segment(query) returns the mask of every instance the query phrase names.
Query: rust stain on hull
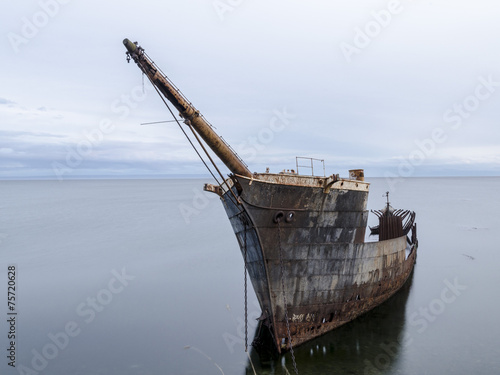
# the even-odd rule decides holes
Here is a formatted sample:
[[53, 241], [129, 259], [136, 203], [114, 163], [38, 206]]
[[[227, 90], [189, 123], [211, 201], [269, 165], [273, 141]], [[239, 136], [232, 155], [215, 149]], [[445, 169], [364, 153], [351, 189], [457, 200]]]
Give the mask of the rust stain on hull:
[[[232, 173], [229, 178], [218, 186], [207, 184], [204, 189], [220, 196], [245, 258], [251, 280], [262, 310], [262, 321], [269, 329], [278, 350], [284, 350], [318, 336], [351, 320], [380, 304], [402, 287], [414, 267], [417, 246], [415, 214], [409, 211], [390, 211], [388, 202], [386, 211], [378, 211], [379, 226], [370, 230], [380, 232], [380, 242], [364, 242], [368, 217], [367, 204], [369, 184], [364, 181], [364, 172], [360, 169], [349, 170], [350, 179], [342, 179], [337, 175], [319, 177], [300, 175], [296, 172], [253, 174], [229, 145], [214, 131], [212, 126], [149, 57], [137, 43], [124, 39], [128, 60], [133, 60], [152, 83], [165, 104], [168, 99], [179, 112], [185, 125], [190, 129], [216, 171], [222, 177], [221, 173], [201, 140], [213, 151]], [[314, 165], [311, 158], [311, 173]], [[214, 171], [207, 167], [214, 177]], [[411, 237], [406, 236], [411, 229]]]
[[[306, 310], [289, 307], [292, 314], [290, 325], [292, 337], [292, 344], [296, 346], [328, 332], [340, 326], [349, 322], [384, 302], [400, 289], [405, 283], [409, 277], [414, 266], [416, 253], [414, 250], [409, 258], [402, 264], [402, 269], [400, 274], [394, 277], [388, 276], [378, 282], [366, 283], [359, 286], [354, 285], [340, 293], [344, 296], [348, 295], [350, 297], [344, 300], [340, 298], [337, 303], [325, 303], [316, 305], [312, 304], [307, 307], [307, 311], [300, 314], [292, 313], [296, 310], [298, 312]], [[285, 346], [280, 342], [279, 338], [286, 338], [287, 334], [286, 324], [283, 322], [275, 322], [276, 328], [276, 345], [281, 347], [281, 349], [289, 349], [289, 346]], [[298, 322], [294, 321], [297, 316]]]
[[[249, 273], [262, 310], [262, 320], [269, 329], [278, 351], [290, 349], [286, 319], [287, 314], [291, 337], [291, 345], [295, 346], [321, 335], [350, 321], [372, 309], [386, 300], [402, 287], [412, 271], [416, 257], [416, 242], [396, 230], [398, 236], [375, 242], [363, 242], [368, 218], [367, 204], [369, 184], [354, 180], [336, 180], [325, 193], [325, 178], [292, 176], [287, 180], [287, 176], [254, 175], [252, 179], [239, 176], [233, 177], [232, 189], [239, 197], [243, 210], [235, 205], [226, 192], [222, 194], [224, 205], [242, 250], [246, 238]], [[287, 303], [284, 307], [283, 284]], [[278, 228], [276, 217], [282, 217]]]

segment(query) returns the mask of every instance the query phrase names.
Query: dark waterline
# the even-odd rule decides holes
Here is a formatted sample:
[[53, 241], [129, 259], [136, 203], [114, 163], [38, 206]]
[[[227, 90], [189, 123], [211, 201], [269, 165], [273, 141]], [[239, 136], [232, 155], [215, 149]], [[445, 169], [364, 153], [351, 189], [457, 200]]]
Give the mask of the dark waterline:
[[[31, 368], [36, 365], [46, 374], [253, 374], [252, 366], [244, 351], [243, 298], [243, 263], [237, 243], [221, 204], [215, 196], [200, 191], [205, 180], [95, 180], [91, 181], [0, 181], [0, 279], [5, 282], [1, 298], [6, 301], [7, 264], [16, 264], [18, 271], [17, 371], [8, 366], [6, 357], [0, 361], [1, 374], [17, 374], [21, 365]], [[500, 374], [500, 328], [496, 321], [499, 253], [496, 239], [500, 221], [499, 178], [427, 178], [405, 180], [397, 185], [391, 195], [392, 206], [416, 210], [420, 245], [416, 267], [410, 284], [388, 302], [357, 320], [294, 350], [300, 374]], [[261, 357], [252, 349], [249, 354], [257, 374], [293, 374], [290, 355], [274, 358]], [[386, 179], [372, 179], [369, 209], [381, 209], [388, 186]], [[4, 323], [0, 325], [0, 342], [7, 349], [7, 316], [4, 312]], [[260, 314], [254, 294], [249, 291], [250, 318]], [[76, 324], [78, 334], [63, 341], [65, 328]], [[250, 322], [250, 343], [255, 331], [256, 324], [253, 318]], [[58, 349], [51, 338], [60, 338]]]

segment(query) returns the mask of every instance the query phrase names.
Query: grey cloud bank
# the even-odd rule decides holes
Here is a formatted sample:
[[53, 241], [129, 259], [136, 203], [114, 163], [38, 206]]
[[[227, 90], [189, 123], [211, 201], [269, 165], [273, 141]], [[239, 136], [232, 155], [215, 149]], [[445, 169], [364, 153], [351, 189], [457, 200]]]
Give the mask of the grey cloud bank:
[[[116, 177], [206, 173], [175, 124], [140, 126], [142, 122], [170, 120], [166, 109], [135, 66], [126, 64], [122, 38], [137, 40], [226, 140], [249, 161], [250, 170], [263, 171], [269, 166], [273, 172], [293, 168], [296, 155], [325, 158], [328, 173], [346, 174], [349, 168], [365, 168], [367, 175], [400, 178], [430, 175], [498, 175], [500, 167], [498, 116], [500, 51], [492, 47], [500, 30], [500, 6], [486, 1], [444, 1], [437, 4], [421, 1], [364, 1], [349, 4], [291, 1], [266, 2], [190, 0], [176, 3], [97, 1], [42, 0], [7, 4], [0, 27], [5, 68], [1, 70], [0, 107], [0, 178], [75, 178], [92, 175]], [[294, 116], [279, 132], [270, 128], [274, 111], [284, 109]]]

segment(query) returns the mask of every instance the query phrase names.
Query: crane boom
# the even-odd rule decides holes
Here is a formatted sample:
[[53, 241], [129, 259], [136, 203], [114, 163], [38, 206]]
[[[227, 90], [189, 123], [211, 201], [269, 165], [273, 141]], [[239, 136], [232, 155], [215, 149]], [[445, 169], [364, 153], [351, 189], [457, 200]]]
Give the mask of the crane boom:
[[204, 141], [226, 166], [232, 173], [252, 178], [252, 174], [244, 163], [225, 141], [218, 135], [200, 113], [150, 59], [144, 52], [144, 49], [128, 39], [124, 39], [123, 43], [127, 49], [127, 53], [139, 67], [143, 73], [147, 75], [152, 83], [156, 86], [163, 96], [171, 102], [179, 112], [185, 123], [191, 125]]

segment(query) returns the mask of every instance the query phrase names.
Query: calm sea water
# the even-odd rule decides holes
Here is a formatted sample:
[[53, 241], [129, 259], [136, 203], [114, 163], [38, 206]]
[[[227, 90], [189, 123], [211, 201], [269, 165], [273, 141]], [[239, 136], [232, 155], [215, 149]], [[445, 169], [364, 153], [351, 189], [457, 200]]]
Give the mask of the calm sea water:
[[[86, 181], [0, 181], [0, 305], [1, 374], [121, 374], [293, 374], [290, 354], [276, 358], [261, 357], [251, 348], [248, 357], [244, 350], [243, 261], [235, 238], [222, 206], [215, 196], [201, 191], [205, 180], [90, 180]], [[500, 223], [500, 178], [406, 179], [396, 186], [391, 196], [393, 207], [416, 210], [420, 245], [417, 263], [410, 285], [389, 301], [361, 318], [295, 350], [299, 374], [500, 374], [500, 326], [498, 322], [500, 273], [500, 250], [497, 242]], [[16, 266], [16, 368], [8, 367], [8, 357], [7, 265]], [[372, 179], [369, 209], [383, 208], [388, 187], [386, 179]], [[249, 291], [250, 343], [255, 333], [255, 318], [260, 314], [254, 293]]]

